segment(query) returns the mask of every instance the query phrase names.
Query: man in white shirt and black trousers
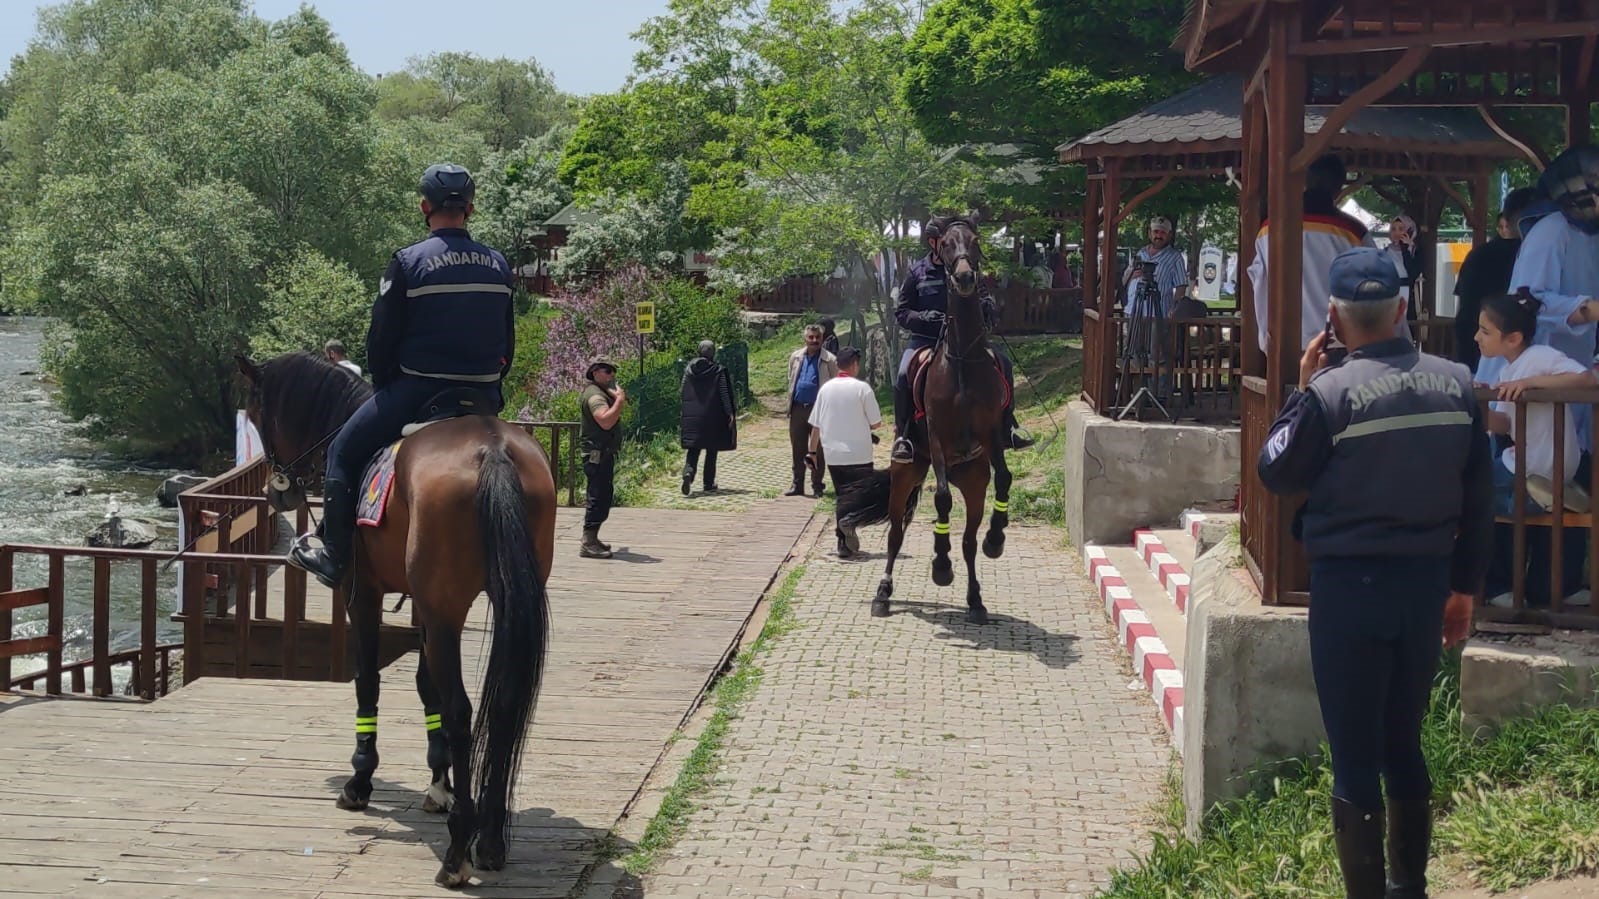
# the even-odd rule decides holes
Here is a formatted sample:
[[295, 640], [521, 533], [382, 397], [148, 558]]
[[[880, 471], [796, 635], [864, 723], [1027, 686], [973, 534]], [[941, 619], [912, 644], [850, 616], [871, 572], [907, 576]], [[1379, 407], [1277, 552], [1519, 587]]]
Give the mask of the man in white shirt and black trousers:
[[[806, 464], [814, 471], [818, 463], [818, 449], [825, 460], [837, 495], [848, 485], [871, 477], [873, 473], [872, 456], [875, 437], [871, 432], [883, 424], [879, 404], [871, 386], [858, 379], [860, 350], [846, 346], [837, 353], [838, 376], [827, 381], [819, 389], [809, 420], [811, 427]], [[854, 528], [837, 527], [836, 532], [839, 558], [850, 558], [859, 548], [859, 541]]]

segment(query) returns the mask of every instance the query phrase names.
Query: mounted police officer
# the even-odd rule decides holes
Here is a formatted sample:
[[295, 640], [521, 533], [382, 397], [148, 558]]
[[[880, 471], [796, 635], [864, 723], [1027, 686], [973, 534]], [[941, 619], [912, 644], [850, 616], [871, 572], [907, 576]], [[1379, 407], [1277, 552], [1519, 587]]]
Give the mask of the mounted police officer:
[[397, 252], [384, 272], [367, 339], [368, 363], [377, 392], [350, 417], [330, 446], [324, 489], [324, 513], [318, 535], [323, 546], [312, 551], [301, 541], [288, 560], [331, 588], [342, 582], [350, 560], [355, 524], [355, 486], [375, 452], [398, 438], [403, 427], [419, 418], [426, 403], [446, 390], [471, 402], [473, 411], [496, 415], [504, 403], [499, 384], [510, 366], [514, 351], [513, 272], [501, 252], [472, 240], [465, 226], [474, 209], [475, 184], [470, 173], [459, 165], [431, 165], [420, 179], [420, 210], [432, 233], [427, 238]]
[[[1313, 338], [1301, 362], [1300, 391], [1289, 399], [1266, 439], [1258, 461], [1259, 477], [1272, 493], [1310, 493], [1293, 526], [1311, 562], [1309, 632], [1312, 669], [1331, 750], [1335, 840], [1348, 898], [1424, 897], [1430, 838], [1432, 786], [1419, 739], [1442, 646], [1453, 646], [1468, 635], [1473, 599], [1482, 589], [1492, 541], [1492, 475], [1484, 422], [1465, 366], [1419, 352], [1393, 330], [1406, 316], [1399, 275], [1389, 256], [1374, 248], [1352, 248], [1335, 257], [1330, 270], [1332, 328], [1350, 353], [1341, 363], [1328, 364], [1326, 331]], [[1387, 872], [1385, 865], [1382, 781], [1387, 788]]]
[[[910, 346], [902, 353], [895, 386], [895, 437], [891, 458], [898, 462], [912, 462], [914, 452], [907, 430], [914, 414], [914, 402], [908, 377], [911, 360], [918, 350], [935, 346], [941, 337], [948, 306], [948, 293], [943, 262], [937, 251], [939, 239], [954, 220], [946, 215], [928, 220], [923, 229], [923, 236], [930, 250], [927, 256], [913, 263], [900, 289], [894, 312], [895, 318], [901, 327], [910, 332]], [[1005, 434], [1011, 449], [1023, 449], [1033, 444], [1033, 440], [1018, 433], [1013, 400], [1004, 411]], [[984, 289], [981, 299], [985, 324], [991, 330], [997, 315], [996, 303]], [[1014, 387], [1012, 363], [1005, 354], [995, 349], [1007, 383]]]

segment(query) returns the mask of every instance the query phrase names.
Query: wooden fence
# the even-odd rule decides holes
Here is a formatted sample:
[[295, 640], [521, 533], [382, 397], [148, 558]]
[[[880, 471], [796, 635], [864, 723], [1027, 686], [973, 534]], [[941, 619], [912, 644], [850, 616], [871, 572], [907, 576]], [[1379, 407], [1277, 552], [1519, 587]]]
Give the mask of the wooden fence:
[[994, 292], [998, 313], [996, 332], [1008, 335], [1079, 333], [1083, 330], [1084, 311], [1081, 288], [1045, 289], [1014, 284]]
[[1171, 320], [1165, 323], [1158, 370], [1152, 365], [1122, 364], [1129, 336], [1127, 316], [1115, 313], [1107, 326], [1097, 309], [1084, 310], [1084, 395], [1099, 414], [1110, 414], [1126, 405], [1143, 385], [1171, 397], [1168, 410], [1181, 417], [1209, 420], [1234, 420], [1238, 417], [1242, 375], [1240, 349], [1241, 320], [1235, 317], [1212, 316]]

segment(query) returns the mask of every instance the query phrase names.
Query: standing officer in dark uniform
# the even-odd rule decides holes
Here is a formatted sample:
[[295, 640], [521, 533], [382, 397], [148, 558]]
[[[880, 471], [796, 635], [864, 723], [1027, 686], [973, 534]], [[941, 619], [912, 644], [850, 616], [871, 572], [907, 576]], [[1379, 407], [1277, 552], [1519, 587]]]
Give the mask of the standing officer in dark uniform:
[[[1301, 362], [1300, 391], [1289, 399], [1262, 448], [1257, 472], [1272, 493], [1310, 493], [1293, 526], [1311, 561], [1310, 658], [1335, 772], [1331, 815], [1348, 897], [1424, 897], [1430, 840], [1432, 787], [1419, 739], [1442, 644], [1450, 647], [1468, 636], [1473, 598], [1482, 590], [1492, 535], [1492, 490], [1489, 447], [1470, 372], [1462, 365], [1421, 353], [1393, 331], [1406, 314], [1399, 274], [1387, 255], [1373, 248], [1354, 248], [1335, 257], [1330, 270], [1332, 327], [1350, 354], [1338, 364], [1328, 364], [1325, 332], [1313, 338]], [[1387, 785], [1388, 878], [1385, 888], [1382, 779]]]
[[331, 588], [341, 583], [350, 560], [355, 523], [355, 486], [368, 462], [379, 449], [398, 438], [403, 427], [417, 419], [426, 402], [444, 391], [460, 388], [476, 393], [475, 409], [496, 415], [504, 403], [499, 384], [511, 365], [515, 345], [512, 271], [502, 253], [471, 239], [465, 225], [474, 209], [475, 184], [469, 171], [457, 165], [430, 166], [420, 180], [421, 211], [432, 232], [428, 238], [396, 252], [383, 276], [367, 339], [368, 362], [376, 392], [343, 426], [329, 449], [324, 491], [324, 515], [319, 531], [322, 547], [312, 550], [302, 542], [292, 550], [288, 560]]
[[[890, 458], [898, 462], [912, 462], [913, 448], [906, 432], [914, 413], [914, 403], [908, 379], [910, 361], [917, 350], [935, 345], [941, 337], [948, 301], [945, 269], [937, 250], [938, 240], [954, 220], [942, 215], [928, 221], [922, 232], [930, 250], [928, 255], [912, 264], [899, 292], [894, 312], [896, 322], [911, 334], [909, 347], [902, 353], [895, 386], [895, 440]], [[1005, 437], [1009, 439], [1009, 448], [1020, 450], [1032, 445], [1034, 441], [1019, 434], [1014, 412], [1014, 396], [1004, 412]], [[997, 314], [995, 302], [985, 289], [981, 296], [985, 326], [991, 330]], [[996, 348], [995, 352], [1013, 396], [1014, 380], [1011, 360]]]

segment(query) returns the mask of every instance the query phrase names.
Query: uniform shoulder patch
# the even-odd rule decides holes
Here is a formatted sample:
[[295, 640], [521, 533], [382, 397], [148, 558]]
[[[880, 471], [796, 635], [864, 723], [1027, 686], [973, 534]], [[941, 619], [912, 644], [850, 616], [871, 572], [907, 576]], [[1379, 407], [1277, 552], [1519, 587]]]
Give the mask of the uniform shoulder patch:
[[1285, 424], [1274, 432], [1265, 444], [1265, 449], [1268, 461], [1276, 461], [1287, 448], [1292, 436], [1292, 424]]

